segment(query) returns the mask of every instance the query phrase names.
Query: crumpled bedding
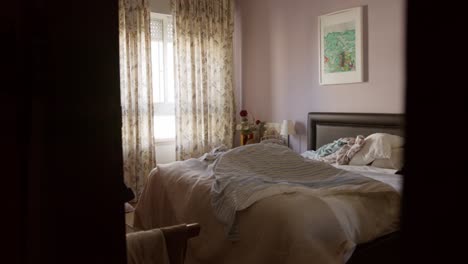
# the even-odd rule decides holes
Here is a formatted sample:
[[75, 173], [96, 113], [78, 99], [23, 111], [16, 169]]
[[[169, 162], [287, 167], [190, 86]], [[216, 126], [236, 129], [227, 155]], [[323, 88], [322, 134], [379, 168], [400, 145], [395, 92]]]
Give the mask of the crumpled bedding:
[[219, 157], [214, 167], [214, 175], [215, 181], [212, 187], [211, 196], [215, 215], [225, 226], [230, 239], [238, 239], [236, 228], [233, 226], [236, 212], [247, 208], [254, 203], [264, 198], [279, 194], [296, 192], [323, 196], [350, 191], [345, 186], [353, 187], [356, 193], [362, 190], [356, 187], [368, 184], [373, 180], [358, 174], [339, 169], [322, 162], [305, 159], [287, 147], [274, 144], [253, 144], [228, 151]]
[[[352, 158], [358, 151], [362, 149], [365, 143], [365, 136], [359, 135], [354, 138], [349, 137], [347, 138], [342, 138], [334, 142], [321, 147], [316, 151], [311, 150], [305, 152], [301, 154], [303, 157], [324, 162], [329, 164], [348, 165]], [[321, 151], [322, 147], [327, 147], [325, 151]]]
[[198, 159], [192, 159], [159, 166], [150, 173], [147, 184], [135, 210], [135, 226], [144, 230], [181, 223], [194, 222], [200, 223], [201, 227], [200, 235], [188, 241], [186, 263], [340, 263], [344, 263], [351, 255], [356, 244], [367, 242], [399, 229], [399, 209], [400, 195], [391, 187], [376, 180], [363, 185], [347, 185], [348, 191], [326, 195], [295, 191], [273, 195], [259, 200], [243, 210], [237, 212], [235, 225], [239, 236], [237, 241], [230, 241], [225, 231], [225, 225], [216, 216], [211, 204], [211, 190], [215, 181], [214, 170], [215, 162]]

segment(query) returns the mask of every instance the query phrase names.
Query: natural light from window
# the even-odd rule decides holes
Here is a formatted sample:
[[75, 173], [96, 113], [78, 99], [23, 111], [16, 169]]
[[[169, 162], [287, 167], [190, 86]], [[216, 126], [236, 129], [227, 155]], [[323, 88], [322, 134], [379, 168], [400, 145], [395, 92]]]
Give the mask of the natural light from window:
[[155, 13], [151, 13], [151, 50], [152, 72], [153, 90], [154, 110], [155, 114], [154, 119], [155, 129], [154, 127], [156, 141], [174, 141], [175, 137], [175, 116], [174, 93], [174, 62], [172, 20], [173, 16]]

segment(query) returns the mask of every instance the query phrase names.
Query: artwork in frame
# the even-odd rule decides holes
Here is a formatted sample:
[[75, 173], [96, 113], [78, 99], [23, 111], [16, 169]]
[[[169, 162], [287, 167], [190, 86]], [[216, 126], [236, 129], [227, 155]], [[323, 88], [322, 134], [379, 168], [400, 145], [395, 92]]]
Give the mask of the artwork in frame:
[[353, 8], [319, 16], [319, 49], [320, 60], [319, 67], [320, 71], [319, 78], [320, 85], [364, 82], [363, 55], [363, 7]]

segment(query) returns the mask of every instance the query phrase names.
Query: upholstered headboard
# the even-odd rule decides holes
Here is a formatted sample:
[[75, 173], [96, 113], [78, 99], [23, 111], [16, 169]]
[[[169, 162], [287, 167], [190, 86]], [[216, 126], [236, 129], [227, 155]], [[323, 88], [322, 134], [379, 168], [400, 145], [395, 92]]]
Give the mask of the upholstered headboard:
[[378, 132], [387, 133], [402, 136], [404, 136], [404, 114], [387, 114], [365, 113], [316, 113], [312, 112], [308, 114], [308, 123], [307, 127], [308, 135], [308, 150], [314, 150], [323, 145], [332, 142], [337, 139], [344, 137], [354, 137], [358, 135], [366, 136]]

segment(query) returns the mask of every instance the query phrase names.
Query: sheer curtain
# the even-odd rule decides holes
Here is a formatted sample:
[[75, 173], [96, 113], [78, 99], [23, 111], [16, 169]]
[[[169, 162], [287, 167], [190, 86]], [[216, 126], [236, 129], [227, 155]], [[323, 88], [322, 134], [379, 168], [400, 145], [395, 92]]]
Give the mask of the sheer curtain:
[[181, 160], [199, 156], [216, 146], [223, 144], [228, 147], [232, 147], [235, 133], [235, 108], [233, 84], [233, 42], [234, 20], [234, 0], [172, 0], [171, 4], [174, 23], [175, 71], [176, 106], [176, 158]]
[[151, 58], [150, 47], [151, 43], [150, 30], [150, 10], [148, 0], [119, 0], [119, 36], [120, 58], [121, 95], [122, 117], [122, 134], [124, 169], [124, 177], [126, 185], [133, 190], [138, 198], [142, 191], [150, 170], [154, 168], [156, 164], [154, 138], [153, 113], [154, 113], [153, 106], [151, 74]]

